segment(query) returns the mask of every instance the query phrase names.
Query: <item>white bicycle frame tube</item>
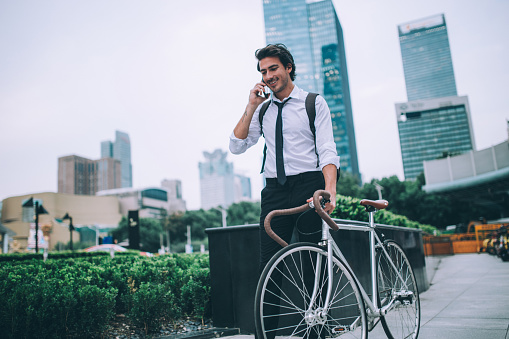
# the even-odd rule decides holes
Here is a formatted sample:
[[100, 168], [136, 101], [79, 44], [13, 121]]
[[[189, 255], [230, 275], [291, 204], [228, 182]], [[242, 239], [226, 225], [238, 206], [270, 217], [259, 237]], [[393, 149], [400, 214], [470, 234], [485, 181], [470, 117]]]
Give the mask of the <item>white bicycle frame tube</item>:
[[[313, 291], [310, 299], [310, 303], [308, 306], [308, 311], [312, 310], [315, 303], [318, 291], [319, 279], [321, 275], [321, 262], [322, 260], [320, 255], [317, 255], [316, 262], [316, 271]], [[331, 277], [333, 273], [333, 267], [331, 257], [332, 259], [333, 251], [332, 246], [327, 246], [328, 250], [327, 261], [327, 272], [329, 277]], [[326, 222], [322, 219], [322, 239], [326, 239], [328, 242], [333, 240], [331, 236], [329, 231], [329, 227]], [[326, 299], [323, 310], [328, 310], [331, 295], [333, 286], [332, 287], [331, 279], [329, 279], [327, 289]]]
[[[368, 295], [359, 281], [348, 262], [335, 242], [332, 238], [329, 226], [322, 220], [322, 241], [327, 241], [328, 262], [327, 269], [329, 278], [333, 276], [332, 258], [333, 254], [337, 255], [353, 274], [352, 275], [356, 282], [366, 305], [370, 311], [368, 316], [374, 317], [378, 317], [385, 314], [391, 306], [390, 304], [382, 309], [379, 308], [377, 299], [374, 297], [377, 295], [376, 262], [376, 257], [375, 246], [383, 243], [375, 232], [376, 226], [374, 222], [374, 212], [369, 212], [369, 226], [359, 225], [338, 224], [339, 230], [349, 230], [369, 232], [371, 280], [372, 300]], [[321, 271], [321, 263], [317, 256], [317, 272], [320, 273], [315, 276], [315, 284], [313, 290], [312, 296], [308, 310], [311, 310], [317, 294], [319, 278]], [[328, 279], [327, 294], [323, 309], [324, 314], [328, 312], [333, 282], [331, 278]], [[395, 264], [390, 259], [390, 263], [397, 274], [398, 278], [407, 289], [408, 287]], [[381, 246], [385, 256], [390, 258], [388, 253], [385, 248]]]

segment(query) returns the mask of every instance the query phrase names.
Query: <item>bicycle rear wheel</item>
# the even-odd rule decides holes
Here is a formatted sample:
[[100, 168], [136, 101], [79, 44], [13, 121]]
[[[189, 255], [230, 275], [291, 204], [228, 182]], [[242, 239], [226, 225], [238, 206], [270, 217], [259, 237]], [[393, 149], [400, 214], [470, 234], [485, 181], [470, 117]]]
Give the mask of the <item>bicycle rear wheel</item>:
[[409, 261], [401, 247], [395, 241], [386, 241], [383, 246], [387, 252], [388, 257], [382, 249], [377, 249], [377, 260], [378, 266], [377, 271], [378, 293], [380, 307], [391, 305], [387, 314], [380, 319], [385, 332], [389, 339], [393, 339], [410, 338], [414, 339], [418, 337], [420, 322], [420, 301], [415, 277]]
[[[263, 271], [258, 284], [255, 299], [255, 323], [258, 339], [272, 339], [276, 336], [283, 338], [322, 338], [329, 337], [354, 338], [367, 338], [367, 321], [364, 303], [356, 283], [347, 267], [338, 258], [333, 257], [332, 291], [328, 310], [322, 315], [323, 308], [326, 299], [329, 277], [327, 271], [327, 252], [315, 244], [309, 243], [297, 243], [288, 246], [279, 251], [269, 262]], [[312, 301], [313, 290], [315, 290], [315, 296]]]

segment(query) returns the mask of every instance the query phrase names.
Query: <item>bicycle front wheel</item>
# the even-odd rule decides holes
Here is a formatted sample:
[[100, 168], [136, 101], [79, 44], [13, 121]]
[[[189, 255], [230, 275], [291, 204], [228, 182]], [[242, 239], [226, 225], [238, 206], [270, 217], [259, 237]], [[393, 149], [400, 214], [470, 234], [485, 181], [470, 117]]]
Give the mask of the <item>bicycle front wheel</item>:
[[[273, 339], [277, 336], [283, 338], [322, 338], [329, 337], [354, 338], [367, 338], [367, 322], [363, 299], [349, 269], [338, 258], [333, 257], [332, 263], [333, 275], [329, 277], [327, 269], [328, 258], [327, 252], [317, 245], [310, 243], [297, 243], [288, 246], [279, 251], [269, 262], [263, 271], [258, 284], [255, 300], [255, 322], [258, 339]], [[327, 297], [328, 283], [331, 278], [332, 284], [329, 304], [325, 305]]]
[[385, 241], [383, 247], [386, 251], [385, 253], [381, 248], [377, 250], [377, 260], [378, 266], [377, 271], [378, 295], [381, 308], [387, 307], [388, 312], [385, 316], [381, 317], [381, 322], [385, 332], [389, 339], [417, 338], [419, 332], [420, 322], [420, 301], [415, 277], [412, 268], [408, 259], [401, 247], [395, 241]]

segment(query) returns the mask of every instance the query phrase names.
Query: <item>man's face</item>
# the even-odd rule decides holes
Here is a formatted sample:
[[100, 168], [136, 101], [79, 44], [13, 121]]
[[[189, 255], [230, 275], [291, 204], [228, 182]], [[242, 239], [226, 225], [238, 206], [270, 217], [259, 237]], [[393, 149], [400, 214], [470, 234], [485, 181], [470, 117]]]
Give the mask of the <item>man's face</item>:
[[284, 90], [288, 85], [291, 80], [290, 75], [289, 75], [292, 69], [290, 64], [285, 68], [278, 57], [266, 57], [259, 61], [260, 70], [263, 79], [267, 86], [271, 89], [273, 93], [278, 93]]

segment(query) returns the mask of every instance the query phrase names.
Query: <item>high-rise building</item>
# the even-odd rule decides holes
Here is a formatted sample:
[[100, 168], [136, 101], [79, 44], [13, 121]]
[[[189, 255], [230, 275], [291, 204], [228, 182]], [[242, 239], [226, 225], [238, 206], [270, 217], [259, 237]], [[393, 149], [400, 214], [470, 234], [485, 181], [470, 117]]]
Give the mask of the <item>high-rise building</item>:
[[395, 104], [403, 165], [405, 179], [414, 179], [424, 170], [423, 161], [433, 160], [443, 156], [460, 154], [475, 149], [468, 101], [468, 97], [464, 96], [458, 97], [453, 69], [446, 24], [444, 15], [442, 14], [403, 24], [398, 26], [408, 102]]
[[221, 149], [216, 149], [213, 153], [203, 152], [206, 162], [199, 162], [201, 200], [201, 206], [204, 210], [221, 206], [226, 208], [234, 202], [234, 181], [233, 164], [226, 161], [227, 153], [220, 150]]
[[95, 160], [97, 177], [97, 191], [112, 189], [121, 187], [121, 164], [119, 160], [111, 158], [102, 158], [98, 160]]
[[460, 97], [454, 96], [443, 98], [420, 100], [396, 104], [396, 111], [405, 179], [414, 179], [423, 172], [424, 168], [423, 162], [451, 155], [456, 155], [470, 151], [475, 148], [471, 125], [470, 111], [467, 96]]
[[318, 93], [324, 96], [330, 108], [335, 142], [340, 160], [341, 168], [359, 176], [359, 172], [348, 77], [342, 29], [332, 1], [328, 0], [308, 3], [304, 0], [264, 0], [263, 4], [264, 12], [266, 39], [267, 44], [284, 43], [288, 48], [295, 59], [297, 76], [295, 83], [304, 90]]
[[164, 179], [161, 183], [161, 187], [167, 190], [168, 194], [169, 212], [170, 214], [178, 212], [186, 212], [186, 202], [183, 198], [182, 193], [182, 182], [179, 180], [174, 180]]
[[113, 143], [110, 141], [105, 141], [101, 142], [101, 158], [113, 158]]
[[235, 202], [246, 201], [250, 201], [252, 200], [251, 189], [251, 181], [249, 177], [242, 175], [238, 174], [234, 174], [234, 190], [235, 188], [234, 196], [234, 200]]
[[121, 165], [121, 188], [129, 187], [133, 187], [132, 180], [131, 150], [130, 140], [129, 136], [126, 132], [116, 131], [115, 136], [115, 142], [107, 141], [101, 142], [101, 158], [113, 158], [119, 160]]
[[97, 184], [95, 166], [93, 160], [88, 159], [74, 155], [71, 155], [58, 158], [58, 193], [63, 193], [81, 195], [94, 195], [97, 190]]
[[408, 101], [433, 98], [456, 96], [457, 91], [448, 36], [447, 27], [444, 15], [440, 14], [399, 25], [398, 29], [407, 93]]
[[112, 158], [104, 158], [97, 160], [92, 160], [74, 155], [60, 157], [58, 160], [58, 193], [63, 193], [79, 195], [95, 195], [97, 191], [118, 188], [120, 187], [120, 161]]

